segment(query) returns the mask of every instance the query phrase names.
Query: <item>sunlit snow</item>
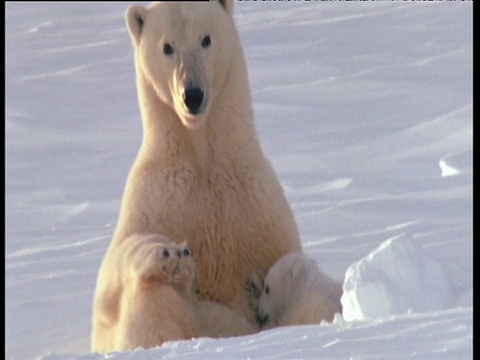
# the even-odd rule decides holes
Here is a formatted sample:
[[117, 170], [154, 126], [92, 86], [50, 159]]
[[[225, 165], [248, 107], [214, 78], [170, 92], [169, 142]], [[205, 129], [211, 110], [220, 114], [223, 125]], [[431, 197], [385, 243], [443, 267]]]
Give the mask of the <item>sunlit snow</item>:
[[[297, 220], [304, 249], [332, 278], [345, 279], [346, 317], [336, 316], [335, 323], [279, 328], [244, 337], [225, 339], [197, 339], [167, 343], [157, 349], [111, 354], [110, 359], [249, 359], [472, 359], [472, 129], [473, 125], [472, 64], [472, 2], [366, 2], [274, 1], [237, 1], [234, 17], [244, 46], [252, 92], [257, 130], [264, 150], [274, 165]], [[136, 91], [132, 48], [123, 17], [128, 3], [48, 3], [6, 2], [6, 238], [5, 243], [6, 359], [104, 359], [103, 355], [89, 354], [92, 303], [97, 272], [114, 230], [126, 177], [139, 147], [142, 136]]]

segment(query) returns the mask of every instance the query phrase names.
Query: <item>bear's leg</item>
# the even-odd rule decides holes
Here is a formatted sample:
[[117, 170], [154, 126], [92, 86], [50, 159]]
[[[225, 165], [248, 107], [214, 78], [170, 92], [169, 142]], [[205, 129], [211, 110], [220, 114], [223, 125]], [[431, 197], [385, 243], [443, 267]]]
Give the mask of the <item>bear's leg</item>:
[[244, 316], [221, 304], [207, 300], [197, 302], [196, 313], [199, 325], [200, 335], [215, 338], [232, 337], [253, 334], [258, 332], [259, 328], [247, 320]]
[[148, 348], [161, 345], [164, 341], [186, 339], [192, 338], [197, 335], [196, 320], [194, 316], [194, 307], [192, 302], [191, 287], [194, 269], [190, 251], [187, 247], [176, 245], [161, 237], [149, 237], [137, 250], [132, 260], [130, 273], [120, 305], [121, 313], [116, 348], [120, 350], [125, 349], [134, 349], [138, 347]]
[[117, 342], [115, 348], [118, 350], [134, 349], [140, 347], [145, 348], [149, 348], [162, 345], [163, 342], [168, 341], [190, 339], [197, 336], [198, 332], [196, 322], [194, 315], [195, 310], [191, 303], [185, 300], [175, 289], [167, 285], [156, 288], [152, 288], [145, 291], [134, 291], [130, 296], [125, 298], [128, 303], [127, 307], [121, 317], [121, 321], [117, 335]]

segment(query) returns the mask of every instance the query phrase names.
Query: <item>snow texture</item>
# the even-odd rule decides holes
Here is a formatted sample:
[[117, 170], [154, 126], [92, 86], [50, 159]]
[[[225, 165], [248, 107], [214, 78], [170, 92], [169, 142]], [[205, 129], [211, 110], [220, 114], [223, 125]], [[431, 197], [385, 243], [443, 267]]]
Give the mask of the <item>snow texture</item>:
[[278, 328], [250, 336], [226, 339], [198, 339], [166, 343], [161, 348], [103, 355], [90, 354], [91, 311], [97, 273], [115, 227], [126, 177], [140, 145], [142, 134], [135, 85], [133, 51], [123, 18], [128, 3], [6, 3], [6, 239], [5, 243], [6, 359], [15, 359], [224, 359], [465, 359], [473, 357], [472, 254], [472, 96], [472, 2], [385, 2], [237, 1], [235, 18], [246, 54], [258, 133], [265, 153], [272, 161], [294, 212], [305, 251], [331, 277], [344, 280], [344, 314], [330, 324]]
[[456, 284], [461, 284], [461, 279], [454, 279], [454, 272], [450, 272], [446, 265], [431, 256], [411, 239], [402, 236], [398, 236], [388, 240], [363, 259], [349, 267], [345, 276], [342, 299], [342, 315], [346, 321], [380, 318], [412, 312], [424, 312], [445, 310], [454, 305], [459, 292], [463, 287], [457, 288]]

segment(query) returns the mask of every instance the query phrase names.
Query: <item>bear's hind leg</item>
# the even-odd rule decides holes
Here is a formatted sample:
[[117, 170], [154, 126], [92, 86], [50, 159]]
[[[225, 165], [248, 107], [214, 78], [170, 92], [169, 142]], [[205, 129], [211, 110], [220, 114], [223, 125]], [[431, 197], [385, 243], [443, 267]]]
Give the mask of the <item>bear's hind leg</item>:
[[177, 245], [162, 237], [154, 235], [143, 239], [142, 246], [137, 248], [131, 263], [131, 270], [126, 285], [126, 290], [122, 297], [120, 307], [121, 313], [116, 349], [134, 349], [138, 347], [148, 348], [161, 345], [164, 341], [187, 339], [197, 336], [196, 320], [193, 315], [195, 310], [191, 298], [191, 285], [193, 280], [194, 268], [190, 251], [185, 245]]

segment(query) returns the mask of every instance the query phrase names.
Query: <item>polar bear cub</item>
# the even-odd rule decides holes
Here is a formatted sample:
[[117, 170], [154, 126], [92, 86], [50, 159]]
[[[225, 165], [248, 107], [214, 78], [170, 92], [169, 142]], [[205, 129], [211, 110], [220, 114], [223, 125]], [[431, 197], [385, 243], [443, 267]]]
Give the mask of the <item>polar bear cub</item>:
[[264, 329], [280, 326], [320, 323], [322, 321], [333, 321], [334, 314], [341, 311], [341, 305], [340, 300], [342, 292], [342, 285], [324, 274], [317, 266], [315, 261], [298, 252], [290, 252], [279, 259], [270, 269], [264, 281], [264, 288], [259, 300], [258, 309], [258, 321], [262, 324]]

